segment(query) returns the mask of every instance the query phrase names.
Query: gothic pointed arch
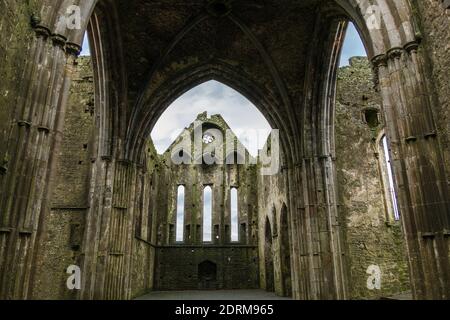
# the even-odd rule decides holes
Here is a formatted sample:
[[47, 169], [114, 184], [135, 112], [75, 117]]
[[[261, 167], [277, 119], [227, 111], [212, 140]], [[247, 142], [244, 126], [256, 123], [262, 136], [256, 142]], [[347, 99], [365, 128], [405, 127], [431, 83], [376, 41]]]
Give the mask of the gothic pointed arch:
[[[175, 78], [169, 82], [162, 85], [153, 95], [145, 105], [147, 107], [140, 111], [140, 116], [133, 116], [134, 119], [139, 119], [139, 122], [133, 123], [128, 126], [133, 129], [128, 132], [127, 145], [127, 150], [128, 158], [139, 159], [145, 139], [158, 119], [167, 107], [174, 101], [192, 88], [210, 80], [215, 80], [235, 90], [244, 96], [256, 106], [266, 118], [273, 128], [282, 128], [279, 130], [287, 130], [283, 124], [282, 118], [277, 111], [277, 100], [271, 95], [260, 88], [257, 84], [253, 82], [249, 76], [222, 62], [200, 64], [186, 69], [178, 73]], [[285, 139], [281, 141], [281, 148], [293, 146], [291, 141]], [[134, 111], [139, 112], [139, 108]]]

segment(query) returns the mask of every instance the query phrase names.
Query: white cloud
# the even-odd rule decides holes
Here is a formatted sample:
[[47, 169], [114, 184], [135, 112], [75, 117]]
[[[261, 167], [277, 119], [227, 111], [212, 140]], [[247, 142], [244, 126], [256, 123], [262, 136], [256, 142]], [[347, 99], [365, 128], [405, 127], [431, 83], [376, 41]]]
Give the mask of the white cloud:
[[156, 148], [159, 153], [165, 152], [170, 145], [183, 129], [188, 126], [196, 119], [197, 115], [205, 111], [209, 114], [220, 114], [235, 133], [244, 132], [247, 130], [261, 130], [262, 134], [257, 143], [257, 147], [251, 149], [249, 142], [241, 141], [249, 150], [252, 155], [256, 157], [258, 147], [260, 150], [264, 145], [271, 130], [270, 125], [260, 111], [247, 99], [235, 90], [216, 81], [209, 81], [198, 86], [189, 91], [175, 101], [164, 113], [158, 121], [153, 130], [151, 135]]

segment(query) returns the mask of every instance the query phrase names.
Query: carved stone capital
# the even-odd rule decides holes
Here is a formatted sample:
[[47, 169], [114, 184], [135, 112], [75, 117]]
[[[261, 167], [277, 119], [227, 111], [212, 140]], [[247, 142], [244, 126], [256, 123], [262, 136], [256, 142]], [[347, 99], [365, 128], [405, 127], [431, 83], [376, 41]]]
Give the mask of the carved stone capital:
[[41, 37], [45, 39], [49, 38], [51, 36], [51, 32], [50, 29], [42, 25], [36, 25], [32, 27], [35, 32], [37, 37], [39, 38]]
[[387, 53], [387, 57], [392, 60], [400, 58], [404, 52], [404, 49], [400, 47], [395, 47], [390, 49], [389, 49]]
[[71, 55], [75, 56], [79, 56], [82, 50], [82, 47], [79, 45], [74, 43], [68, 42], [66, 44], [66, 52]]
[[407, 43], [404, 45], [404, 50], [405, 50], [409, 53], [413, 52], [417, 52], [419, 45], [420, 44], [416, 41], [412, 41]]
[[55, 46], [59, 46], [63, 48], [65, 48], [66, 42], [67, 42], [67, 38], [59, 34], [52, 34], [51, 39], [52, 37], [52, 41]]
[[376, 56], [371, 59], [371, 62], [374, 68], [385, 67], [387, 66], [387, 55], [385, 54], [381, 54]]

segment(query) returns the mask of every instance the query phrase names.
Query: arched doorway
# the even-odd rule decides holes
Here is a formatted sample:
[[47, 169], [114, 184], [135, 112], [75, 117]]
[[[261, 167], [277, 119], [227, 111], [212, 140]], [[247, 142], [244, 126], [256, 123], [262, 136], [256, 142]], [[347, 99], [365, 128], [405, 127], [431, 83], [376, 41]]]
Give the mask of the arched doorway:
[[198, 265], [198, 271], [199, 289], [204, 290], [217, 289], [217, 264], [216, 264], [208, 260], [203, 262]]
[[287, 207], [284, 203], [280, 215], [280, 230], [279, 234], [281, 263], [281, 272], [283, 295], [287, 297], [292, 297], [292, 276], [290, 243], [289, 227], [288, 220], [288, 216]]
[[269, 218], [267, 216], [265, 226], [264, 258], [265, 260], [265, 287], [266, 291], [273, 292], [275, 291], [274, 262], [273, 249], [273, 237], [272, 230]]

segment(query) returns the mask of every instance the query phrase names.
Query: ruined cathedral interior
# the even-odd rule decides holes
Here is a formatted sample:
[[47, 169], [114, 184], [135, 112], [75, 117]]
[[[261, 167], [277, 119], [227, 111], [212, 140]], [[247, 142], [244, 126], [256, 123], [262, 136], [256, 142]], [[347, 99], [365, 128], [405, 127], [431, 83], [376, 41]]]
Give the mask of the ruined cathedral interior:
[[[0, 300], [117, 300], [150, 299], [163, 293], [172, 298], [187, 292], [208, 295], [225, 293], [298, 300], [372, 300], [389, 299], [450, 300], [450, 1], [446, 0], [89, 0], [0, 0]], [[165, 150], [158, 150], [151, 134], [170, 105], [197, 87], [209, 83], [226, 87], [249, 101], [272, 129], [254, 153], [224, 115], [201, 110], [174, 136]], [[350, 25], [356, 29], [367, 55], [351, 57], [347, 66], [340, 65], [343, 45]], [[80, 55], [86, 38], [91, 55]], [[192, 105], [184, 104], [182, 111], [194, 110]]]

